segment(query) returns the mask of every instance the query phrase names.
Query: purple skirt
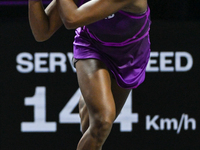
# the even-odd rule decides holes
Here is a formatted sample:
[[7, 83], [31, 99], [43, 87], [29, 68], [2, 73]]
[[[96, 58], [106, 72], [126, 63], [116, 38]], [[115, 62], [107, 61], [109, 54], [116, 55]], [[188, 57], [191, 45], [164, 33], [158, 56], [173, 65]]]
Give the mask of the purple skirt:
[[145, 72], [146, 68], [150, 55], [150, 47], [149, 34], [146, 35], [139, 39], [135, 40], [132, 41], [127, 44], [123, 44], [115, 45], [112, 44], [111, 46], [102, 44], [101, 42], [94, 40], [96, 39], [91, 38], [90, 34], [86, 28], [82, 27], [77, 29], [75, 39], [73, 45], [74, 43], [74, 58], [77, 59], [88, 59], [90, 58], [97, 59], [103, 62], [113, 74], [117, 82], [120, 87], [129, 89], [136, 88], [144, 81], [145, 77]]

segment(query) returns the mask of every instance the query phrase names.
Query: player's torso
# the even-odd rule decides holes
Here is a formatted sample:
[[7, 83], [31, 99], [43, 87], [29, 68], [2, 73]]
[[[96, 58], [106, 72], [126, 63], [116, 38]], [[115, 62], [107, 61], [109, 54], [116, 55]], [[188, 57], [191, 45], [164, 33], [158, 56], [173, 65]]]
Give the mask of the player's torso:
[[[149, 17], [149, 10], [150, 12], [149, 8], [145, 13], [141, 14], [136, 14], [128, 12], [121, 10], [101, 20], [86, 26], [86, 28], [88, 28], [90, 33], [94, 35], [97, 38], [103, 41], [108, 42], [121, 42], [126, 40], [130, 38], [139, 38], [146, 33], [149, 29], [150, 20]], [[80, 0], [79, 5], [80, 5], [88, 1], [89, 0]]]

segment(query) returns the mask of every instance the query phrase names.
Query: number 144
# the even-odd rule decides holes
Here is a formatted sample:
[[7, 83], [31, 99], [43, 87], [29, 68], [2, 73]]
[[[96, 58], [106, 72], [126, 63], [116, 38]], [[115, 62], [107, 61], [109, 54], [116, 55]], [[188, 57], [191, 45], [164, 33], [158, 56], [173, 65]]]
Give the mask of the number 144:
[[[43, 86], [39, 86], [35, 88], [35, 93], [33, 97], [25, 97], [24, 102], [26, 107], [27, 106], [32, 106], [34, 107], [33, 112], [34, 110], [34, 121], [32, 122], [22, 122], [21, 125], [21, 132], [56, 132], [57, 130], [57, 123], [55, 122], [47, 122], [46, 119], [46, 87]], [[131, 132], [132, 130], [132, 123], [138, 123], [138, 113], [132, 113], [132, 92], [131, 92], [128, 97], [126, 102], [121, 112], [118, 117], [115, 121], [115, 123], [120, 123], [120, 131], [123, 132]], [[79, 88], [75, 93], [60, 112], [59, 115], [59, 123], [64, 124], [71, 123], [69, 124], [76, 123], [80, 123], [79, 113], [72, 113], [78, 104], [81, 93]]]

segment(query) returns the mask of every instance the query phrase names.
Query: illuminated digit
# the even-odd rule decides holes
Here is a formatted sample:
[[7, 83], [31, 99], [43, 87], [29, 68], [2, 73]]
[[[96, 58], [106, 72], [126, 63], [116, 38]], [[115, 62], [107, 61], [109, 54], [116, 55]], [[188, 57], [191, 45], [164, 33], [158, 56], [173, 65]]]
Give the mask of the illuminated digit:
[[115, 121], [115, 123], [120, 123], [120, 131], [123, 132], [131, 132], [132, 130], [132, 123], [138, 123], [138, 113], [132, 113], [132, 90], [128, 97], [124, 106], [121, 112]]
[[34, 106], [34, 121], [32, 122], [22, 122], [21, 125], [21, 132], [55, 132], [56, 130], [56, 123], [54, 122], [46, 122], [46, 88], [44, 87], [36, 87], [34, 96], [32, 97], [26, 97], [25, 100], [25, 105], [28, 106]]
[[59, 115], [59, 122], [62, 123], [80, 123], [80, 119], [79, 114], [75, 113], [72, 113], [74, 109], [75, 109], [79, 102], [79, 100], [81, 93], [79, 88], [75, 93], [70, 99], [67, 104], [66, 104], [62, 110]]

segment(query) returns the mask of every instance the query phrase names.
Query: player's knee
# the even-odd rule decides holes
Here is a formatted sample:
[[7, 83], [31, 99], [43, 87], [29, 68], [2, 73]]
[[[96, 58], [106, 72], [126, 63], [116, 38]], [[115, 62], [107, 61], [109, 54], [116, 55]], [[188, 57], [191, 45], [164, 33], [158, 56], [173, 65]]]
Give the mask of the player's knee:
[[97, 144], [98, 142], [101, 146], [101, 143], [103, 143], [105, 139], [108, 135], [110, 132], [112, 125], [112, 123], [111, 122], [103, 121], [104, 122], [100, 122], [96, 124], [95, 125], [93, 128], [89, 128], [91, 129], [90, 131], [91, 135], [95, 140], [96, 138]]
[[106, 116], [104, 117], [96, 116], [96, 117], [93, 121], [92, 123], [91, 130], [90, 130], [93, 137], [99, 141], [101, 143], [109, 133], [112, 127], [114, 118], [113, 116], [111, 117]]
[[100, 133], [97, 134], [100, 134], [106, 132], [111, 129], [113, 123], [114, 122], [108, 119], [104, 119], [106, 118], [103, 119], [99, 120], [101, 119], [97, 120], [96, 119], [95, 125], [97, 129], [98, 129]]

